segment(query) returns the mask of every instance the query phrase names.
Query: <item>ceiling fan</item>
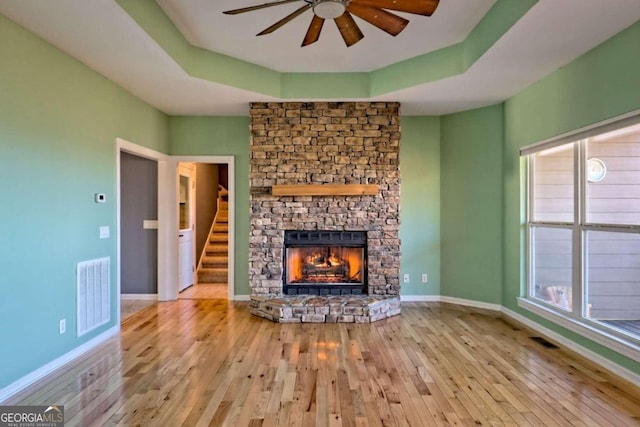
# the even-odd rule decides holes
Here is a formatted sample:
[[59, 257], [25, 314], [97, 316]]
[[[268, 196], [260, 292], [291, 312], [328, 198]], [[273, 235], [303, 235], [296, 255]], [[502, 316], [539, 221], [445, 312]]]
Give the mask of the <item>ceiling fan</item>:
[[361, 40], [364, 36], [353, 18], [352, 14], [388, 33], [395, 36], [403, 30], [410, 21], [387, 10], [391, 10], [426, 16], [431, 16], [439, 4], [439, 0], [279, 0], [263, 4], [226, 11], [222, 13], [233, 15], [289, 3], [300, 2], [305, 3], [301, 7], [256, 35], [258, 36], [271, 33], [310, 9], [314, 14], [302, 43], [302, 47], [310, 45], [318, 40], [325, 20], [330, 19], [334, 20], [345, 43], [349, 47]]

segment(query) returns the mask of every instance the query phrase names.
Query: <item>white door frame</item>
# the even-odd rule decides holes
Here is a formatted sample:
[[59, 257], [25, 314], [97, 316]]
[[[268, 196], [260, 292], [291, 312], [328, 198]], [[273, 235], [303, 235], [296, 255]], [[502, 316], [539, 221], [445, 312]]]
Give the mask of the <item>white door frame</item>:
[[166, 276], [160, 264], [161, 254], [164, 252], [167, 245], [167, 239], [162, 237], [160, 224], [168, 223], [162, 209], [161, 196], [162, 188], [160, 185], [161, 180], [164, 176], [168, 157], [166, 154], [135, 144], [120, 138], [116, 138], [116, 229], [115, 233], [116, 241], [116, 277], [117, 299], [116, 325], [119, 329], [121, 321], [121, 308], [120, 304], [121, 284], [121, 156], [121, 152], [124, 152], [152, 160], [157, 162], [158, 166], [158, 222], [159, 226], [158, 231], [158, 290], [160, 290], [161, 284], [167, 281]]
[[[179, 234], [178, 240], [179, 267], [178, 274], [178, 288], [180, 292], [191, 286], [197, 284], [196, 253], [196, 209], [197, 203], [196, 196], [197, 192], [196, 169], [196, 165], [192, 163], [179, 162], [176, 178], [176, 185], [179, 193], [180, 189], [180, 177], [188, 177], [189, 183], [187, 190], [188, 194], [187, 198], [189, 203], [188, 210], [189, 217], [188, 219], [189, 227], [182, 229], [180, 223], [176, 232]], [[181, 271], [183, 262], [184, 253], [180, 250], [182, 235], [188, 232], [191, 240], [190, 250], [191, 268], [189, 285], [183, 288], [182, 278], [180, 277], [183, 272]], [[175, 200], [178, 202], [182, 195]], [[180, 219], [180, 212], [178, 215]]]
[[178, 295], [178, 241], [176, 233], [179, 224], [177, 198], [177, 189], [175, 183], [179, 162], [193, 163], [228, 164], [228, 202], [229, 212], [228, 227], [229, 231], [228, 252], [228, 299], [233, 300], [235, 296], [235, 156], [169, 156], [166, 163], [166, 168], [159, 168], [159, 193], [159, 211], [164, 213], [166, 222], [160, 222], [161, 233], [167, 241], [167, 246], [163, 248], [165, 252], [159, 255], [159, 278], [161, 265], [166, 279], [158, 282], [158, 300], [163, 301], [176, 300]]
[[121, 221], [120, 212], [121, 206], [120, 193], [121, 177], [120, 152], [124, 151], [145, 158], [156, 161], [158, 165], [158, 301], [164, 301], [176, 300], [178, 295], [178, 241], [176, 232], [178, 225], [177, 189], [175, 183], [176, 175], [179, 162], [228, 164], [228, 205], [229, 209], [228, 280], [228, 300], [235, 300], [235, 156], [171, 156], [116, 137], [116, 280], [118, 301], [117, 318], [118, 328], [121, 321], [121, 311], [119, 297], [121, 290]]

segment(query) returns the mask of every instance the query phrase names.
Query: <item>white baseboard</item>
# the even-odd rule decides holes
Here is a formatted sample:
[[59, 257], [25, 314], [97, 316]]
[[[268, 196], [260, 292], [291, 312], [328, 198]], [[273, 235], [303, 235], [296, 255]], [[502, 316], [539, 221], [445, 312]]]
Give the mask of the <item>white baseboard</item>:
[[32, 372], [26, 375], [4, 388], [0, 390], [0, 404], [12, 396], [45, 377], [54, 371], [77, 358], [93, 348], [107, 340], [119, 332], [120, 326], [116, 325], [101, 334], [81, 345]]
[[497, 311], [501, 311], [502, 305], [471, 300], [439, 295], [401, 295], [401, 301], [406, 302], [441, 302], [454, 304], [458, 305], [490, 310]]
[[250, 301], [250, 295], [241, 295], [235, 294], [237, 295], [234, 295], [232, 300], [235, 301]]
[[123, 300], [158, 300], [158, 294], [120, 294], [120, 299]]
[[559, 343], [589, 360], [599, 365], [620, 377], [640, 387], [640, 375], [633, 372], [572, 341], [553, 331], [505, 307], [502, 307], [502, 313], [514, 320]]
[[496, 311], [501, 311], [502, 307], [501, 305], [497, 304], [483, 302], [446, 296], [440, 296], [440, 301], [442, 302], [471, 307]]
[[400, 298], [402, 302], [439, 302], [440, 300], [440, 296], [438, 295], [400, 295]]

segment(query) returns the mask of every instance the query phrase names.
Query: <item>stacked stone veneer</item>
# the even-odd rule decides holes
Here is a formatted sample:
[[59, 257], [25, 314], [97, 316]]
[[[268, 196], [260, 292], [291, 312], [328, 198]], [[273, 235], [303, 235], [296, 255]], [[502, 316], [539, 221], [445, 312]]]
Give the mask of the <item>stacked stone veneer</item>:
[[370, 323], [399, 314], [401, 310], [399, 297], [395, 296], [368, 295], [363, 296], [276, 296], [253, 295], [251, 301], [251, 314], [281, 323]]
[[[250, 206], [249, 282], [252, 295], [282, 295], [283, 241], [285, 230], [363, 230], [368, 232], [368, 293], [378, 295], [400, 295], [399, 270], [400, 264], [399, 215], [400, 185], [399, 164], [400, 132], [398, 103], [376, 102], [306, 103], [252, 103], [250, 107]], [[378, 184], [381, 192], [375, 196], [313, 196], [279, 197], [270, 195], [269, 188], [276, 184]]]

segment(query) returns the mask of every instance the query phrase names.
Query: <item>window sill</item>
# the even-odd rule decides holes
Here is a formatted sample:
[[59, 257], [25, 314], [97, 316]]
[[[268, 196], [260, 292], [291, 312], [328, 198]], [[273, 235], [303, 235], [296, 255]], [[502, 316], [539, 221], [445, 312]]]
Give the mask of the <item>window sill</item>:
[[580, 335], [619, 353], [637, 362], [640, 362], [640, 340], [625, 336], [589, 320], [576, 318], [556, 310], [534, 300], [525, 298], [518, 298], [518, 306], [541, 317]]

